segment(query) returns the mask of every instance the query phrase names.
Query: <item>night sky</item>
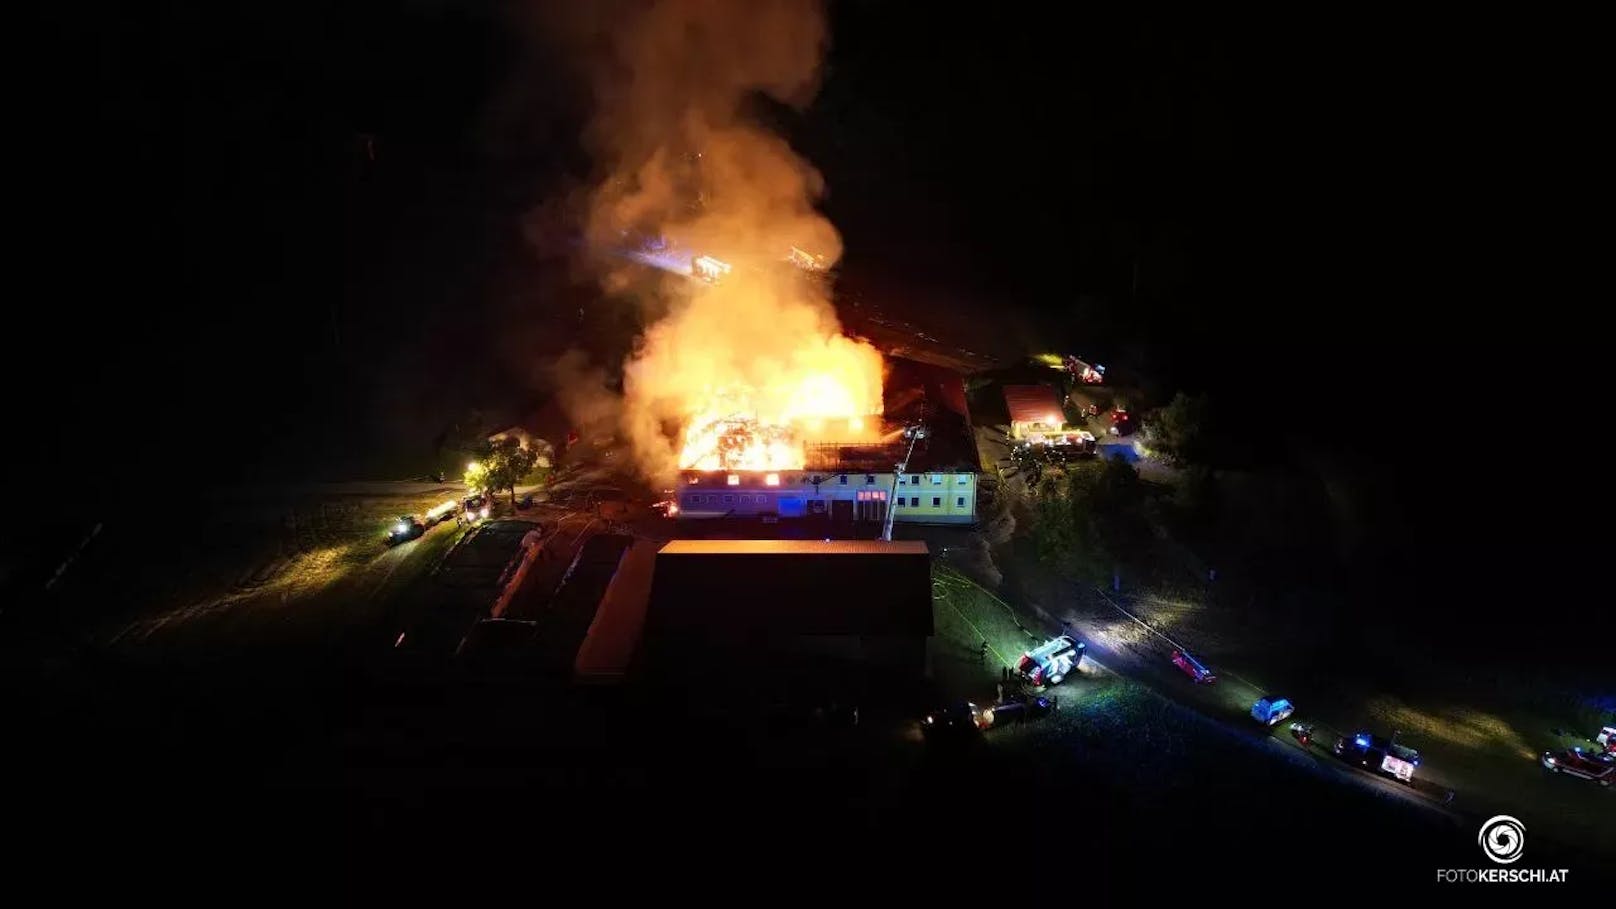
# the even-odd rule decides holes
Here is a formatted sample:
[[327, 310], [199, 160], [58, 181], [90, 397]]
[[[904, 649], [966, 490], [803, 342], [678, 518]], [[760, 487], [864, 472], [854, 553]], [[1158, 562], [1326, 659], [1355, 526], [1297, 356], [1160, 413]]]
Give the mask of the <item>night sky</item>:
[[[830, 185], [826, 209], [847, 240], [846, 279], [901, 311], [999, 322], [1030, 346], [1079, 350], [1148, 371], [1166, 387], [1211, 392], [1225, 417], [1352, 461], [1395, 549], [1391, 564], [1463, 562], [1501, 547], [1509, 585], [1573, 584], [1558, 560], [1581, 558], [1573, 520], [1604, 500], [1603, 492], [1568, 491], [1554, 460], [1594, 444], [1600, 344], [1582, 325], [1598, 309], [1570, 278], [1590, 260], [1592, 240], [1576, 238], [1592, 204], [1575, 176], [1598, 125], [1578, 99], [1579, 57], [1520, 29], [1482, 36], [1474, 22], [1178, 17], [1144, 21], [1103, 11], [1046, 15], [847, 2], [832, 4], [833, 43], [820, 102], [804, 114], [769, 112]], [[23, 260], [36, 296], [13, 319], [15, 419], [26, 429], [10, 453], [18, 465], [61, 464], [69, 476], [43, 495], [102, 498], [109, 453], [130, 476], [167, 474], [178, 463], [199, 484], [275, 475], [343, 474], [377, 444], [409, 444], [465, 406], [531, 388], [522, 352], [559, 343], [553, 318], [579, 291], [521, 237], [524, 218], [588, 175], [576, 141], [583, 100], [557, 66], [524, 50], [490, 3], [376, 3], [72, 8], [43, 25], [36, 79], [21, 106]], [[247, 455], [197, 454], [197, 440], [217, 438]], [[1526, 431], [1534, 441], [1490, 444], [1496, 430]]]

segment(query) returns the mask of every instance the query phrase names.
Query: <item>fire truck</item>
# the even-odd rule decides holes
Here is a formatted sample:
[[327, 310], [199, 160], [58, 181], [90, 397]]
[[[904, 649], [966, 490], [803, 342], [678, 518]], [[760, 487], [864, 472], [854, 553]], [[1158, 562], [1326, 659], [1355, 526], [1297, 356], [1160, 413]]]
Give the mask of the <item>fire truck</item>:
[[1086, 644], [1063, 635], [1052, 638], [1035, 648], [1024, 653], [1017, 666], [1017, 673], [1033, 685], [1044, 686], [1058, 684], [1080, 667]]
[[1392, 777], [1403, 783], [1411, 783], [1414, 772], [1421, 760], [1418, 751], [1377, 736], [1361, 732], [1352, 736], [1338, 739], [1333, 749], [1336, 755], [1346, 761], [1377, 773]]
[[1101, 365], [1087, 363], [1075, 356], [1068, 355], [1065, 362], [1065, 367], [1079, 383], [1087, 385], [1099, 385], [1104, 383], [1105, 367]]

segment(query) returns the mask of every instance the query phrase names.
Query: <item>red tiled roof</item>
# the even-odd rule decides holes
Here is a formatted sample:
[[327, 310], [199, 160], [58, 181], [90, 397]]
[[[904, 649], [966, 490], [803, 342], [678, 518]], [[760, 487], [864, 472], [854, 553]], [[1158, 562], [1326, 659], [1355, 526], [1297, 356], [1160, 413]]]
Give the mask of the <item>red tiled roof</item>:
[[1002, 388], [1012, 423], [1046, 423], [1052, 421], [1057, 424], [1064, 422], [1064, 413], [1053, 389], [1046, 385], [1007, 385]]

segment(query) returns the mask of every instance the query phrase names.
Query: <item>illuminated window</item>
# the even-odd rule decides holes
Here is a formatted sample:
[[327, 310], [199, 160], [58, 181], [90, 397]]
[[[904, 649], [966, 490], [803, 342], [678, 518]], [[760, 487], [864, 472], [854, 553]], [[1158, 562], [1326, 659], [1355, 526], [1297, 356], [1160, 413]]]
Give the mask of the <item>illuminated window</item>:
[[730, 474], [727, 478], [728, 485], [732, 486], [736, 486], [740, 485], [741, 479], [739, 475], [735, 474]]
[[778, 473], [770, 473], [765, 475], [765, 486], [780, 486], [780, 478]]
[[968, 484], [970, 480], [969, 475], [961, 475], [957, 476], [955, 480], [956, 484]]
[[931, 485], [942, 485], [942, 479], [941, 475], [931, 475]]
[[932, 497], [932, 507], [941, 507], [941, 497]]
[[699, 475], [691, 475], [686, 479], [690, 485], [695, 485], [699, 484]]

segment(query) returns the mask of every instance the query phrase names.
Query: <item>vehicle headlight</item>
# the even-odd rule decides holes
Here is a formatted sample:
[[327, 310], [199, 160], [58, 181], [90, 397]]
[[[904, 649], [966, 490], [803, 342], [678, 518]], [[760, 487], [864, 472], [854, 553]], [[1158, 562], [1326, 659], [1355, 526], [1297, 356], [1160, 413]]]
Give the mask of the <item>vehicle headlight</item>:
[[1551, 756], [1546, 758], [1548, 764], [1553, 765], [1557, 764], [1557, 759]]

